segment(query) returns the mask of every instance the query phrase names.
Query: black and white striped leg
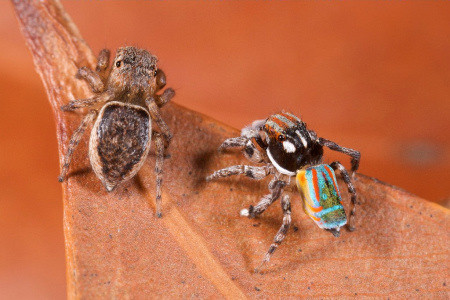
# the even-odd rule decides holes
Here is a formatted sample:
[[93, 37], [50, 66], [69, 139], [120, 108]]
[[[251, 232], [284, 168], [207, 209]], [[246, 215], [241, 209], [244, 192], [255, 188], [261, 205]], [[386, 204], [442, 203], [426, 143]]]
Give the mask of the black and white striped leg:
[[318, 141], [320, 145], [325, 146], [331, 149], [332, 150], [340, 152], [350, 156], [351, 158], [351, 168], [352, 176], [354, 176], [354, 174], [359, 167], [360, 159], [361, 155], [359, 151], [352, 149], [344, 147], [342, 147], [335, 143], [329, 140], [322, 138], [318, 138]]
[[239, 175], [243, 174], [248, 177], [258, 180], [262, 179], [271, 174], [271, 168], [268, 166], [264, 166], [260, 167], [245, 165], [236, 165], [221, 169], [216, 171], [212, 174], [206, 177], [206, 180], [209, 181], [222, 177], [228, 177], [234, 175]]
[[284, 195], [281, 201], [281, 205], [283, 212], [283, 222], [280, 228], [275, 236], [274, 240], [269, 249], [258, 268], [255, 269], [255, 272], [258, 272], [262, 268], [264, 264], [268, 262], [275, 251], [282, 242], [286, 235], [291, 224], [291, 207], [289, 198], [289, 195]]
[[249, 140], [245, 137], [240, 136], [240, 137], [229, 138], [224, 141], [218, 148], [219, 152], [221, 152], [226, 149], [233, 148], [238, 148], [243, 149], [248, 141]]
[[161, 202], [162, 194], [161, 190], [162, 184], [163, 166], [164, 160], [164, 140], [163, 136], [159, 133], [154, 133], [153, 138], [154, 136], [156, 151], [156, 163], [155, 167], [156, 179], [156, 214], [158, 218], [162, 217]]
[[256, 206], [250, 205], [248, 209], [241, 209], [240, 215], [250, 218], [254, 218], [258, 216], [264, 212], [268, 207], [280, 197], [286, 184], [286, 182], [276, 179], [274, 179], [270, 182], [269, 187], [271, 193], [263, 196]]
[[352, 206], [350, 213], [348, 225], [347, 224], [349, 232], [350, 231], [354, 231], [355, 229], [353, 222], [354, 224], [354, 218], [356, 209], [357, 197], [356, 191], [349, 175], [347, 171], [343, 165], [340, 162], [336, 161], [330, 164], [330, 166], [335, 170], [339, 169], [340, 173], [341, 173], [342, 177], [348, 188], [348, 192], [350, 193]]
[[92, 124], [95, 119], [97, 115], [97, 110], [90, 110], [84, 118], [79, 126], [75, 131], [72, 136], [65, 156], [61, 172], [58, 178], [58, 182], [63, 182], [67, 175], [68, 169], [70, 165], [74, 151], [78, 145], [87, 127]]
[[257, 163], [262, 162], [264, 157], [261, 153], [256, 147], [253, 143], [252, 140], [246, 137], [241, 136], [241, 137], [230, 138], [225, 140], [219, 148], [219, 152], [221, 152], [226, 149], [233, 148], [237, 148], [241, 149], [246, 157], [250, 160]]

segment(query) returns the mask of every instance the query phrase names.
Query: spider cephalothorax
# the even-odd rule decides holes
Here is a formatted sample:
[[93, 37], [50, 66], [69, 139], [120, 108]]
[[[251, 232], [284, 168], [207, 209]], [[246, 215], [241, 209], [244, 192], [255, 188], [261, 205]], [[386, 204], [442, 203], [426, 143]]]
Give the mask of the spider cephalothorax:
[[109, 81], [108, 82], [108, 88], [115, 90], [126, 91], [128, 92], [133, 91], [136, 93], [140, 92], [144, 94], [147, 93], [151, 94], [155, 92], [156, 88], [157, 64], [158, 60], [157, 57], [152, 55], [146, 50], [133, 47], [126, 47], [118, 49], [116, 57], [113, 63]]
[[314, 165], [322, 159], [323, 151], [323, 147], [314, 140], [306, 128], [306, 124], [297, 117], [284, 111], [283, 113], [272, 115], [266, 121], [262, 129], [266, 132], [268, 137], [267, 141], [267, 155], [274, 166], [283, 174], [294, 176], [296, 171], [307, 165]]
[[[358, 169], [360, 156], [358, 151], [340, 146], [331, 141], [318, 137], [314, 131], [308, 130], [305, 123], [299, 117], [287, 112], [282, 112], [271, 116], [264, 120], [259, 120], [241, 130], [241, 136], [225, 140], [219, 150], [236, 147], [242, 149], [245, 156], [253, 162], [266, 164], [260, 167], [244, 165], [233, 166], [219, 170], [208, 176], [207, 180], [239, 174], [243, 174], [253, 179], [262, 179], [270, 175], [274, 175], [269, 185], [270, 193], [264, 196], [257, 205], [241, 210], [241, 215], [251, 218], [257, 217], [266, 210], [268, 206], [281, 197], [284, 188], [290, 184], [291, 177], [295, 176], [295, 180], [299, 189], [302, 193], [304, 210], [319, 227], [331, 232], [334, 236], [339, 236], [340, 228], [348, 223], [342, 202], [334, 171], [339, 169], [351, 195], [352, 208], [348, 224], [349, 230], [353, 230], [353, 217], [355, 212], [356, 194], [350, 177], [344, 167], [337, 160], [329, 165], [322, 164], [323, 148], [325, 146], [333, 150], [339, 151], [351, 156], [352, 174]], [[289, 195], [283, 195], [281, 204], [284, 215], [283, 223], [261, 264], [269, 261], [270, 257], [284, 238], [291, 223]]]
[[[65, 179], [72, 157], [73, 152], [87, 127], [92, 124], [89, 146], [89, 157], [93, 170], [108, 191], [114, 190], [117, 185], [133, 177], [142, 166], [149, 152], [151, 141], [155, 141], [157, 158], [156, 163], [156, 193], [157, 215], [161, 217], [161, 195], [162, 169], [165, 145], [167, 147], [172, 137], [170, 131], [160, 115], [160, 108], [168, 102], [175, 94], [171, 88], [167, 89], [160, 95], [155, 94], [166, 85], [165, 73], [157, 68], [157, 58], [145, 50], [132, 47], [123, 47], [118, 50], [112, 66], [108, 69], [110, 53], [107, 49], [101, 51], [98, 60], [96, 71], [83, 67], [78, 70], [77, 77], [86, 80], [97, 95], [91, 98], [70, 101], [67, 105], [60, 107], [65, 111], [70, 111], [84, 107], [91, 108], [71, 138], [59, 178], [61, 182]], [[152, 121], [156, 123], [159, 128], [159, 132], [153, 130]]]

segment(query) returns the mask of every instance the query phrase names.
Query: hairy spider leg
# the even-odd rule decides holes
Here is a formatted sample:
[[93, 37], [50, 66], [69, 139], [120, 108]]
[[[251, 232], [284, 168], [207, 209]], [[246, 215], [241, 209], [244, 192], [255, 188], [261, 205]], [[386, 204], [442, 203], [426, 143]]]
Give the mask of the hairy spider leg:
[[238, 148], [243, 151], [244, 155], [250, 160], [257, 163], [263, 162], [264, 158], [264, 157], [261, 153], [256, 147], [253, 143], [252, 140], [246, 137], [242, 136], [239, 137], [231, 138], [226, 139], [221, 145], [218, 150], [221, 152], [226, 149], [233, 148]]
[[60, 107], [62, 111], [72, 111], [79, 108], [89, 107], [94, 105], [98, 103], [103, 103], [111, 99], [111, 95], [107, 94], [101, 94], [99, 95], [91, 98], [83, 99], [78, 99], [70, 101], [69, 103]]
[[341, 173], [342, 177], [348, 188], [348, 192], [350, 193], [351, 197], [351, 199], [352, 207], [350, 212], [349, 221], [347, 225], [349, 231], [354, 231], [355, 229], [353, 222], [354, 224], [355, 210], [356, 212], [357, 196], [356, 191], [349, 175], [347, 171], [343, 165], [338, 161], [333, 162], [329, 165], [335, 170], [339, 169]]
[[153, 137], [155, 141], [156, 153], [156, 163], [155, 167], [156, 179], [156, 211], [157, 217], [162, 217], [161, 208], [161, 196], [162, 176], [163, 172], [164, 154], [164, 141], [163, 136], [159, 133], [154, 133]]
[[166, 142], [165, 148], [166, 146], [167, 148], [173, 136], [169, 129], [167, 125], [162, 118], [160, 112], [159, 108], [155, 101], [155, 97], [150, 97], [145, 100], [145, 101], [148, 107], [151, 118], [153, 119], [158, 126]]
[[255, 269], [255, 274], [262, 268], [264, 264], [268, 262], [275, 251], [282, 242], [286, 236], [287, 232], [290, 227], [291, 223], [291, 210], [290, 199], [289, 195], [284, 195], [281, 201], [281, 207], [283, 211], [283, 221], [281, 226], [274, 238], [273, 242], [269, 248], [268, 252], [265, 255], [260, 265]]
[[222, 177], [228, 177], [234, 175], [239, 175], [243, 174], [246, 176], [256, 180], [261, 180], [273, 172], [269, 166], [263, 166], [259, 167], [246, 165], [235, 165], [215, 171], [212, 175], [207, 176], [206, 180], [209, 181]]
[[155, 101], [158, 107], [160, 108], [162, 107], [172, 99], [175, 95], [175, 91], [171, 88], [167, 88], [161, 95], [156, 95], [156, 97]]
[[271, 182], [269, 183], [269, 187], [270, 193], [263, 196], [260, 200], [256, 206], [250, 205], [248, 209], [241, 209], [240, 215], [250, 218], [254, 218], [258, 216], [264, 212], [267, 208], [281, 196], [283, 190], [287, 183], [283, 181], [276, 178], [273, 178]]
[[64, 161], [60, 175], [58, 178], [59, 182], [63, 182], [67, 174], [68, 169], [70, 165], [74, 151], [78, 145], [87, 127], [92, 124], [96, 117], [98, 112], [95, 110], [91, 110], [83, 119], [80, 125], [75, 131], [72, 136], [65, 156]]
[[221, 152], [225, 150], [226, 149], [232, 148], [236, 148], [243, 149], [246, 145], [248, 141], [248, 138], [241, 136], [238, 137], [230, 138], [227, 139], [219, 146], [218, 151]]
[[100, 93], [104, 91], [105, 85], [104, 81], [107, 78], [102, 78], [102, 75], [109, 65], [110, 55], [110, 51], [107, 49], [102, 49], [99, 54], [96, 67], [96, 71], [94, 71], [89, 68], [85, 66], [78, 69], [76, 76], [79, 79], [83, 79], [87, 81], [91, 88], [94, 93]]
[[337, 151], [345, 154], [351, 157], [351, 171], [353, 176], [356, 171], [359, 167], [360, 159], [361, 155], [359, 151], [353, 149], [340, 146], [334, 142], [331, 141], [320, 137], [318, 139], [318, 143], [323, 146], [325, 146], [334, 151]]
[[91, 88], [94, 93], [101, 93], [104, 89], [104, 84], [99, 74], [96, 72], [85, 66], [84, 66], [80, 68], [79, 68], [76, 75], [76, 78], [81, 79], [83, 79], [87, 81]]

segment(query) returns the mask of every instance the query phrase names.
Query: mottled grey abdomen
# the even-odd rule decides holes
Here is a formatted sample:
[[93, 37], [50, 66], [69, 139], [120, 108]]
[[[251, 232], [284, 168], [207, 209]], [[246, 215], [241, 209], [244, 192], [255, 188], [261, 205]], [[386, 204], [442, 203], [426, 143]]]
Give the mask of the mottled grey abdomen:
[[119, 102], [110, 102], [102, 108], [95, 123], [91, 134], [89, 154], [94, 171], [104, 184], [108, 191], [113, 190], [117, 184], [134, 176], [139, 170], [147, 156], [150, 147], [151, 135], [151, 126], [149, 114], [145, 109], [139, 106], [127, 104]]

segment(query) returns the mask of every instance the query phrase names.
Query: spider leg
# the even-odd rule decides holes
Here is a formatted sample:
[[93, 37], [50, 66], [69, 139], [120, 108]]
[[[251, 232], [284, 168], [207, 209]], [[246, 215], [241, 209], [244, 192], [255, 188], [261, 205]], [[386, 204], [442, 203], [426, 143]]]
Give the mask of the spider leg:
[[75, 131], [72, 136], [65, 156], [64, 161], [60, 175], [58, 178], [59, 182], [63, 182], [67, 174], [68, 169], [72, 159], [73, 153], [82, 137], [84, 132], [89, 125], [94, 121], [97, 115], [97, 110], [90, 110], [84, 118], [79, 126]]
[[257, 148], [253, 143], [252, 140], [246, 137], [240, 136], [241, 137], [230, 138], [226, 139], [221, 145], [217, 151], [221, 152], [225, 149], [234, 148], [238, 148], [243, 151], [244, 155], [250, 160], [254, 162], [259, 163], [263, 161], [264, 160], [264, 156], [263, 155]]
[[102, 94], [91, 98], [83, 99], [79, 99], [70, 101], [69, 103], [60, 107], [62, 111], [72, 111], [79, 108], [88, 107], [95, 105], [95, 104], [105, 102], [110, 99], [110, 95]]
[[167, 125], [162, 118], [160, 112], [159, 108], [156, 102], [154, 97], [151, 97], [145, 100], [145, 101], [148, 107], [151, 118], [155, 121], [161, 131], [162, 134], [166, 142], [166, 146], [167, 148], [173, 136], [169, 129]]
[[258, 167], [254, 166], [242, 165], [236, 165], [221, 169], [216, 171], [212, 174], [206, 177], [206, 180], [209, 181], [222, 177], [228, 177], [233, 175], [237, 175], [244, 174], [248, 177], [253, 179], [260, 180], [272, 173], [270, 167], [266, 166]]
[[107, 49], [102, 49], [99, 54], [97, 63], [96, 67], [96, 71], [100, 73], [101, 72], [105, 71], [108, 68], [110, 59], [110, 51]]
[[281, 201], [281, 205], [283, 212], [283, 221], [281, 226], [274, 238], [273, 242], [270, 247], [268, 251], [265, 255], [260, 265], [255, 269], [255, 274], [262, 268], [264, 264], [268, 262], [275, 251], [284, 239], [291, 224], [291, 207], [289, 199], [289, 195], [284, 195]]
[[258, 216], [264, 212], [268, 207], [280, 197], [286, 184], [287, 183], [278, 179], [274, 178], [269, 184], [270, 193], [262, 197], [256, 206], [250, 205], [248, 209], [241, 209], [240, 215], [250, 218], [254, 218]]
[[77, 78], [86, 80], [91, 87], [93, 92], [96, 93], [101, 93], [104, 89], [104, 84], [99, 74], [95, 72], [89, 68], [84, 66], [79, 69], [76, 75]]
[[154, 133], [155, 144], [156, 150], [156, 163], [155, 167], [156, 179], [156, 213], [158, 218], [162, 217], [161, 208], [161, 194], [162, 178], [163, 172], [164, 152], [165, 148], [164, 147], [164, 141], [163, 136], [159, 133]]
[[240, 149], [244, 148], [248, 140], [246, 137], [244, 137], [240, 136], [240, 137], [229, 138], [224, 141], [218, 148], [219, 152], [223, 151], [224, 149], [235, 148], [240, 148]]
[[334, 170], [339, 169], [340, 172], [344, 181], [347, 185], [348, 189], [348, 191], [351, 195], [352, 208], [350, 214], [349, 218], [348, 227], [349, 231], [354, 231], [355, 227], [353, 226], [355, 213], [356, 209], [357, 196], [356, 191], [349, 175], [347, 171], [343, 165], [340, 162], [336, 161], [330, 164], [330, 165]]
[[156, 97], [155, 101], [158, 107], [160, 108], [166, 104], [174, 97], [175, 93], [175, 92], [172, 88], [168, 88], [160, 95], [156, 95]]
[[318, 143], [323, 146], [325, 146], [331, 149], [332, 150], [340, 152], [345, 154], [351, 156], [351, 170], [353, 176], [359, 166], [360, 159], [361, 155], [359, 151], [352, 149], [340, 146], [337, 144], [329, 140], [322, 138], [318, 137]]

